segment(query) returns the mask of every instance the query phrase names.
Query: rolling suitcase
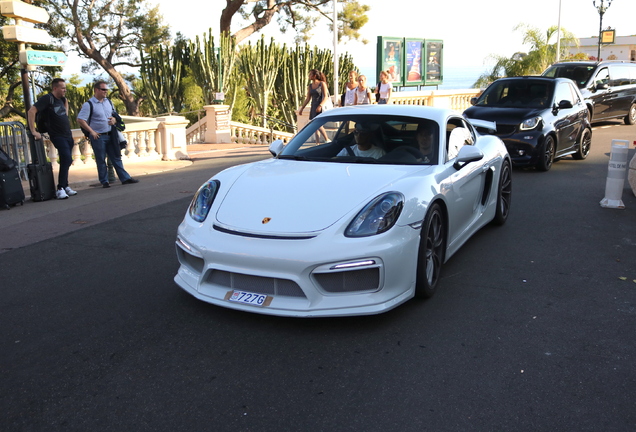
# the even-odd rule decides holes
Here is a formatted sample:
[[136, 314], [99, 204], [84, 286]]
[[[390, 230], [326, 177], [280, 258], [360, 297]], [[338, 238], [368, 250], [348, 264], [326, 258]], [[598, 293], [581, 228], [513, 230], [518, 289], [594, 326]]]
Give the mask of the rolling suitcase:
[[17, 168], [12, 169], [7, 171], [0, 171], [0, 207], [7, 209], [17, 204], [24, 204], [25, 196], [20, 177]]
[[27, 165], [27, 170], [29, 181], [31, 196], [32, 201], [43, 201], [55, 198], [56, 190], [52, 167], [51, 163], [46, 161], [44, 145], [43, 140], [33, 140], [31, 144], [33, 163]]
[[47, 162], [43, 164], [28, 164], [27, 167], [31, 196], [32, 201], [43, 201], [55, 198], [56, 190], [51, 162]]

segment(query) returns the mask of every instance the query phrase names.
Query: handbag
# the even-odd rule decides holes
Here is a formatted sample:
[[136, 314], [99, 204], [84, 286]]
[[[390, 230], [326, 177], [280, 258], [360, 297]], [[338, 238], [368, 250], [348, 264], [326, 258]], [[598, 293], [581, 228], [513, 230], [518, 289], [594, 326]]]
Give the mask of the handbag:
[[117, 130], [118, 137], [119, 141], [120, 149], [123, 150], [127, 148], [127, 141], [125, 135], [119, 130]]
[[328, 91], [327, 90], [326, 100], [323, 106], [322, 112], [333, 108], [333, 102]]

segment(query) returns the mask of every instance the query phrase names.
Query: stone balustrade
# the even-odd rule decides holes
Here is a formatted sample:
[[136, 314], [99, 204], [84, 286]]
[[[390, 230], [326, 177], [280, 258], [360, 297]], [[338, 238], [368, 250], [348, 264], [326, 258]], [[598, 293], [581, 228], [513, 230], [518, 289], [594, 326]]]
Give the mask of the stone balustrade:
[[[150, 118], [122, 116], [126, 125], [126, 129], [123, 133], [127, 142], [127, 146], [122, 152], [122, 160], [127, 164], [152, 160], [176, 160], [188, 158], [185, 135], [185, 127], [188, 121], [182, 116], [169, 116], [156, 118]], [[73, 167], [95, 167], [92, 147], [79, 128], [72, 130], [73, 138], [76, 144], [72, 149]], [[59, 168], [57, 150], [48, 139], [46, 143], [47, 155], [55, 169]]]

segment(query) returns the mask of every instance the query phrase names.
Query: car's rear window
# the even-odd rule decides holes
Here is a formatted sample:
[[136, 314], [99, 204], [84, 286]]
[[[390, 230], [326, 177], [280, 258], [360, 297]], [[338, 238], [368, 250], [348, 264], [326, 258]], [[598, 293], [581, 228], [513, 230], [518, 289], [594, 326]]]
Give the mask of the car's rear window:
[[575, 82], [579, 88], [584, 88], [596, 68], [594, 65], [553, 65], [545, 71], [542, 75], [547, 77], [560, 78], [558, 77], [568, 78]]

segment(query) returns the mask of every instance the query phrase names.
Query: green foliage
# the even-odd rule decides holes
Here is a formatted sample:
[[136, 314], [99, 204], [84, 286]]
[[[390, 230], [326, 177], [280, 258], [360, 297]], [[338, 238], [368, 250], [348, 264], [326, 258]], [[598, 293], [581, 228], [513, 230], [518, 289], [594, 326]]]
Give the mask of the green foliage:
[[[540, 74], [551, 64], [556, 60], [556, 41], [552, 42], [552, 38], [557, 35], [558, 26], [552, 26], [542, 33], [539, 29], [523, 24], [519, 24], [513, 29], [523, 31], [523, 41], [524, 45], [529, 45], [530, 49], [527, 54], [523, 53], [515, 53], [512, 57], [508, 58], [501, 56], [491, 56], [490, 58], [495, 60], [495, 64], [490, 72], [483, 75], [477, 80], [473, 86], [475, 88], [485, 88], [488, 84], [501, 77], [513, 76], [534, 75]], [[562, 59], [567, 51], [567, 46], [578, 46], [578, 39], [571, 33], [561, 28], [561, 37], [560, 56]]]
[[165, 113], [178, 112], [182, 110], [182, 97], [181, 80], [183, 67], [182, 66], [182, 56], [187, 47], [182, 42], [170, 47], [165, 47], [160, 45], [149, 50], [150, 55], [144, 56], [142, 51], [142, 58], [141, 76], [143, 83], [146, 97], [152, 111], [160, 113]]
[[[212, 33], [212, 29], [210, 29], [207, 36], [203, 35], [202, 40], [197, 36], [194, 43], [191, 43], [189, 48], [190, 56], [189, 60], [190, 70], [203, 90], [204, 98], [206, 104], [211, 104], [215, 98], [215, 93], [220, 92], [225, 92], [230, 89], [231, 83], [223, 78], [231, 76], [236, 60], [236, 45], [234, 39], [229, 36], [221, 36], [220, 41], [220, 46], [216, 47]], [[220, 62], [218, 52], [220, 51]]]
[[[296, 32], [296, 43], [305, 43], [312, 37], [313, 30], [320, 19], [324, 18], [331, 22], [333, 14], [333, 0], [227, 0], [227, 6], [222, 12], [220, 19], [220, 29], [222, 34], [232, 34], [231, 25], [235, 16], [239, 15], [244, 21], [244, 27], [233, 33], [238, 43], [267, 26], [275, 19], [279, 28], [283, 33], [292, 30]], [[338, 16], [338, 38], [354, 39], [358, 40], [360, 36], [359, 31], [368, 21], [366, 14], [370, 9], [367, 5], [360, 4], [357, 0], [337, 0], [341, 7]]]
[[[238, 64], [241, 72], [245, 79], [247, 91], [254, 103], [255, 107], [259, 114], [264, 114], [268, 113], [268, 107], [280, 63], [280, 58], [285, 54], [285, 47], [280, 47], [272, 41], [266, 46], [263, 36], [253, 47], [249, 42], [247, 46], [244, 45], [240, 51], [238, 59]], [[263, 126], [265, 126], [265, 119], [263, 118]]]

